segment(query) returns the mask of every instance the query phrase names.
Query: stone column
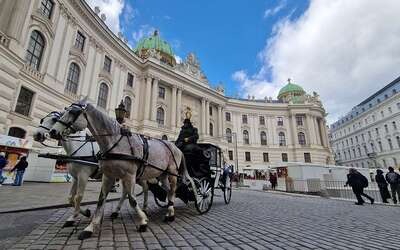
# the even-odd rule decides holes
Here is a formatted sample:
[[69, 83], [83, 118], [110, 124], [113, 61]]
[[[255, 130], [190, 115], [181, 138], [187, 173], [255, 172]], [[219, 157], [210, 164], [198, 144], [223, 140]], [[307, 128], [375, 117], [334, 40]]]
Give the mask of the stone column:
[[[49, 56], [49, 64], [47, 70], [47, 71], [50, 75], [55, 77], [57, 72], [56, 71], [57, 62], [59, 57], [53, 55], [60, 55], [61, 51], [60, 49], [61, 45], [63, 42], [63, 37], [65, 36], [66, 26], [66, 21], [63, 15], [60, 15], [58, 19], [56, 32], [50, 54], [53, 56]], [[87, 64], [85, 72], [89, 69], [89, 65], [90, 66], [93, 64], [94, 58], [92, 58], [88, 57], [88, 64]], [[91, 56], [90, 52], [91, 46], [89, 49], [89, 56]]]
[[152, 91], [151, 104], [151, 119], [152, 121], [156, 121], [157, 100], [158, 96], [158, 83], [159, 81], [156, 77], [153, 81]]
[[324, 147], [328, 147], [327, 136], [325, 122], [323, 118], [321, 118], [319, 123], [321, 127], [321, 134], [322, 144]]
[[273, 118], [272, 116], [268, 116], [266, 117], [267, 121], [267, 130], [268, 134], [267, 141], [267, 146], [268, 144], [270, 146], [275, 145], [274, 134], [277, 131], [274, 129], [273, 122]]
[[75, 33], [75, 28], [74, 28], [72, 23], [69, 22], [67, 26], [65, 37], [63, 38], [63, 42], [62, 47], [58, 48], [60, 49], [60, 56], [56, 71], [57, 72], [56, 79], [60, 82], [64, 83], [65, 73], [68, 69], [68, 64], [67, 66], [69, 55], [70, 49], [72, 44], [72, 40]]
[[[91, 76], [95, 62], [96, 52], [95, 45], [89, 43], [88, 55], [88, 59], [86, 67], [84, 70], [84, 74], [81, 82], [79, 87], [80, 91], [78, 93], [82, 94], [81, 95], [81, 96], [85, 96], [89, 95], [89, 88], [91, 84]], [[50, 63], [48, 68], [52, 67], [52, 64]], [[52, 58], [51, 56], [50, 59]]]
[[306, 116], [308, 132], [309, 136], [309, 144], [316, 144], [316, 136], [314, 124], [312, 120], [313, 119], [311, 115], [309, 114], [306, 115]]
[[[28, 19], [24, 17], [31, 17], [29, 16], [28, 11], [32, 2], [30, 3], [24, 0], [15, 0], [11, 1], [7, 2], [13, 2], [14, 5], [12, 10], [9, 14], [11, 13], [11, 18], [9, 22], [8, 23], [8, 28], [7, 35], [14, 39], [18, 41], [20, 40], [26, 19]], [[5, 4], [6, 0], [2, 5], [5, 5], [6, 9], [8, 5], [10, 7], [10, 3]], [[7, 13], [2, 13], [5, 14]]]
[[177, 94], [177, 98], [176, 115], [176, 124], [178, 127], [181, 126], [181, 118], [182, 102], [182, 88], [178, 88]]
[[223, 125], [222, 110], [222, 106], [220, 105], [218, 105], [218, 136], [221, 138], [223, 135]]
[[290, 119], [290, 124], [292, 135], [293, 144], [295, 147], [299, 145], [298, 141], [297, 132], [296, 126], [297, 128], [296, 119], [296, 115], [294, 114], [293, 113], [290, 117], [291, 121]]
[[171, 108], [171, 129], [175, 130], [174, 129], [176, 128], [177, 114], [176, 116], [177, 106], [177, 88], [174, 84], [171, 89], [172, 93]]
[[140, 107], [141, 98], [145, 98], [146, 100], [146, 96], [141, 95], [140, 92], [142, 88], [140, 87], [146, 84], [146, 78], [142, 75], [143, 76], [138, 76], [138, 77], [135, 82], [134, 89], [135, 93], [134, 108], [133, 110], [134, 114], [133, 118], [136, 120], [140, 119], [139, 118], [139, 113], [141, 112]]
[[152, 78], [149, 76], [147, 76], [146, 81], [146, 92], [145, 101], [144, 120], [149, 120], [150, 118], [150, 114], [151, 106], [150, 108], [151, 102], [151, 92]]
[[206, 132], [205, 128], [206, 120], [206, 116], [205, 112], [206, 106], [206, 101], [203, 97], [201, 100], [201, 125], [202, 123], [201, 128], [201, 134], [203, 134], [203, 136]]
[[322, 145], [322, 143], [320, 139], [321, 137], [320, 138], [320, 133], [319, 124], [316, 117], [313, 117], [312, 121], [313, 121], [316, 134], [316, 144], [318, 145]]
[[209, 109], [210, 105], [208, 100], [206, 101], [205, 114], [205, 133], [206, 135], [210, 135], [209, 126], [210, 120]]

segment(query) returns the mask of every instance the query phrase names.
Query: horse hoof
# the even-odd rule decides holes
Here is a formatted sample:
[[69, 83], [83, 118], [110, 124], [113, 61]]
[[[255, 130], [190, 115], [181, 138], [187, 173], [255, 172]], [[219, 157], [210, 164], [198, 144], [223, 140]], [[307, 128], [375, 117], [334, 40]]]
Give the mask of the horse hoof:
[[113, 219], [117, 219], [119, 214], [117, 213], [119, 212], [113, 212], [110, 217]]
[[88, 218], [92, 217], [91, 216], [91, 211], [88, 209], [86, 209], [84, 216]]
[[165, 216], [164, 221], [165, 222], [173, 222], [175, 220], [175, 216], [174, 215], [172, 216]]
[[147, 230], [147, 224], [143, 224], [145, 225], [140, 225], [138, 228], [138, 232], [146, 232]]
[[72, 227], [74, 225], [74, 221], [66, 221], [63, 226], [63, 228], [68, 227]]
[[78, 239], [80, 240], [84, 240], [91, 237], [92, 233], [93, 232], [87, 231], [83, 231], [79, 234]]

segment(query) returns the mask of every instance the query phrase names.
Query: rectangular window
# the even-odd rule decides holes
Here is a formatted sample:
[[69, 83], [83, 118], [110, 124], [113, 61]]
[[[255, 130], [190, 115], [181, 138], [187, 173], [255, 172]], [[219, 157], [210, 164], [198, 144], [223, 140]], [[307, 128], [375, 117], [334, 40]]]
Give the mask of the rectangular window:
[[263, 153], [263, 161], [265, 162], [269, 162], [269, 157], [268, 153]]
[[83, 52], [85, 43], [85, 39], [86, 39], [84, 35], [79, 31], [77, 31], [77, 34], [75, 42], [75, 47], [78, 49]]
[[283, 117], [277, 117], [277, 125], [279, 126], [283, 126]]
[[133, 74], [129, 73], [128, 72], [127, 79], [127, 86], [132, 87], [133, 87], [134, 78]]
[[388, 133], [389, 133], [388, 125], [386, 124], [384, 124], [385, 132]]
[[213, 111], [212, 106], [209, 106], [209, 115], [212, 116], [213, 115]]
[[263, 116], [259, 116], [259, 124], [261, 125], [265, 125], [265, 117]]
[[226, 121], [231, 121], [231, 113], [227, 112], [225, 114]]
[[376, 134], [377, 135], [379, 135], [379, 128], [375, 128]]
[[392, 113], [392, 108], [390, 107], [388, 107], [388, 110], [391, 115]]
[[105, 56], [104, 60], [104, 64], [103, 68], [105, 71], [110, 73], [111, 72], [111, 68], [112, 62], [111, 58], [110, 58], [107, 56]]
[[251, 161], [251, 157], [250, 152], [245, 152], [245, 161]]
[[381, 116], [383, 119], [384, 115], [384, 111], [379, 112], [381, 113]]
[[54, 4], [52, 0], [42, 0], [41, 3], [40, 10], [43, 15], [49, 19], [51, 18], [52, 13]]
[[304, 153], [304, 157], [305, 163], [311, 163], [311, 157], [310, 153]]
[[232, 162], [233, 158], [233, 151], [231, 150], [228, 151], [229, 160], [231, 160]]
[[393, 121], [392, 124], [394, 130], [397, 130], [397, 126], [395, 121]]
[[288, 157], [287, 153], [282, 153], [282, 162], [288, 162]]
[[297, 126], [303, 126], [303, 116], [299, 115], [296, 115], [296, 122]]
[[158, 97], [162, 99], [165, 99], [165, 88], [163, 87], [159, 87], [158, 92]]
[[33, 100], [34, 94], [35, 93], [23, 87], [22, 86], [17, 100], [15, 111], [15, 112], [21, 114], [25, 116], [29, 116], [32, 102]]
[[247, 124], [248, 122], [247, 115], [242, 115], [242, 122], [243, 124]]

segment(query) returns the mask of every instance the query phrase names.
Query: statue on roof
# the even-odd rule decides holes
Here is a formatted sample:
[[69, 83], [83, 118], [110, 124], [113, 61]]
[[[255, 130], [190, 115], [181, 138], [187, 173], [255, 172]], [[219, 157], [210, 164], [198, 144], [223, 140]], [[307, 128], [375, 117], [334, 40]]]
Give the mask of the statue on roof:
[[193, 54], [192, 52], [188, 54], [186, 58], [182, 63], [177, 65], [177, 69], [187, 74], [191, 75], [201, 81], [207, 84], [208, 84], [208, 80], [207, 78], [202, 71], [200, 66], [200, 62], [194, 53]]

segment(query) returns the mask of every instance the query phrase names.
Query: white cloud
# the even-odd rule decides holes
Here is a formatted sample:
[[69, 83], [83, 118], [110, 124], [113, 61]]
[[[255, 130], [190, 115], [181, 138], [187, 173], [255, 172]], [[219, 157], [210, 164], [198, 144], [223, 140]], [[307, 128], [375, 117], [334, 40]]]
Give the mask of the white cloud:
[[180, 56], [176, 55], [174, 55], [177, 65], [178, 64], [182, 63], [182, 58]]
[[276, 95], [279, 88], [286, 84], [286, 78], [291, 77], [293, 81], [304, 87], [307, 92], [316, 91], [320, 94], [325, 107], [330, 115], [328, 119], [331, 123], [340, 116], [346, 113], [354, 106], [399, 75], [400, 55], [400, 25], [398, 14], [400, 7], [400, 1], [394, 0], [379, 1], [347, 0], [326, 1], [322, 0], [312, 0], [309, 7], [303, 15], [296, 20], [283, 19], [275, 26], [273, 36], [268, 40], [264, 49], [260, 52], [259, 57], [262, 61], [262, 66], [256, 74], [250, 76], [244, 71], [239, 71], [233, 74], [233, 79], [240, 83], [243, 96], [252, 95], [262, 98], [266, 95]]
[[264, 18], [268, 18], [268, 17], [276, 15], [279, 11], [283, 9], [287, 4], [286, 0], [282, 0], [278, 5], [272, 8], [270, 8], [266, 10], [265, 10], [264, 14]]
[[125, 25], [126, 25], [132, 22], [132, 21], [139, 13], [139, 11], [137, 9], [133, 8], [133, 6], [127, 2], [125, 5], [125, 10], [123, 14], [124, 21]]
[[100, 9], [100, 13], [104, 13], [106, 16], [106, 23], [109, 28], [116, 34], [121, 31], [120, 25], [119, 18], [123, 11], [124, 4], [124, 0], [86, 0], [86, 1], [93, 10], [98, 5]]
[[132, 33], [132, 37], [136, 43], [139, 41], [144, 37], [152, 35], [155, 29], [155, 28], [149, 25], [141, 25], [140, 28]]

